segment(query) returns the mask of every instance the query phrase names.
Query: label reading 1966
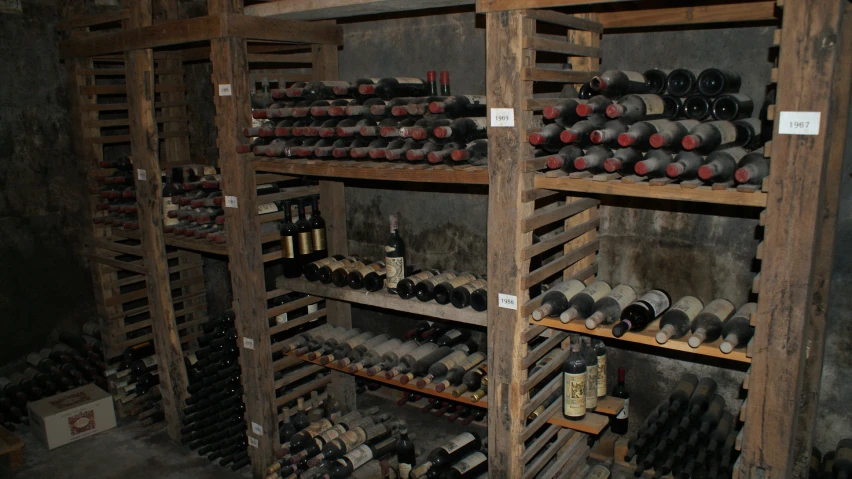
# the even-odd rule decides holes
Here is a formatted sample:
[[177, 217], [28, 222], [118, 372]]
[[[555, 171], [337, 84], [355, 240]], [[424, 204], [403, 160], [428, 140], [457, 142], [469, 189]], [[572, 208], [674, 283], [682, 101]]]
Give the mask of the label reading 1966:
[[498, 297], [498, 305], [500, 308], [504, 308], [508, 309], [517, 310], [517, 297], [513, 295], [504, 294], [499, 292]]
[[243, 340], [243, 347], [246, 349], [254, 349], [254, 340], [251, 338], [244, 337]]
[[514, 110], [511, 108], [490, 108], [490, 125], [492, 128], [497, 127], [515, 127], [514, 118]]
[[782, 111], [780, 114], [778, 132], [779, 134], [800, 135], [819, 135], [821, 112], [808, 112]]

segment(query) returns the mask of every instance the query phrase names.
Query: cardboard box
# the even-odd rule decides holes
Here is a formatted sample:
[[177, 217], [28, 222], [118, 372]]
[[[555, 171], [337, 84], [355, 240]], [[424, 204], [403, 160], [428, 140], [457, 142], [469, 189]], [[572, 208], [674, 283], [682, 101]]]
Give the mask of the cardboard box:
[[75, 389], [71, 390], [28, 404], [29, 416], [32, 423], [34, 433], [51, 449], [85, 438], [116, 426], [116, 421], [112, 396], [92, 383]]

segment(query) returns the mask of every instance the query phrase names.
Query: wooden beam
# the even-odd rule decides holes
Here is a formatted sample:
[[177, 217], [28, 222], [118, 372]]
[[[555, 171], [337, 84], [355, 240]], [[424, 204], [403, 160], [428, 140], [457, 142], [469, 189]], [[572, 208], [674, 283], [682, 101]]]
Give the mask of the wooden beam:
[[[162, 229], [162, 185], [159, 166], [159, 143], [153, 103], [154, 69], [153, 51], [148, 49], [130, 51], [125, 54], [126, 80], [131, 136], [131, 151], [134, 161], [140, 235], [145, 254], [145, 266], [147, 270], [147, 287], [153, 339], [158, 358], [157, 364], [167, 431], [172, 441], [179, 442], [183, 402], [187, 396], [188, 380], [175, 318], [169, 281], [169, 270]], [[152, 22], [151, 2], [134, 2], [129, 22], [132, 27], [144, 27]]]
[[90, 26], [118, 22], [130, 18], [130, 9], [122, 9], [120, 10], [94, 15], [87, 15], [71, 19], [62, 20], [56, 23], [56, 31], [64, 31], [81, 28], [85, 28]]
[[228, 36], [256, 40], [264, 40], [288, 42], [329, 44], [342, 45], [343, 41], [343, 29], [335, 25], [322, 24], [247, 15], [232, 14], [227, 16], [227, 28], [225, 34]]
[[426, 2], [419, 0], [276, 0], [245, 7], [244, 14], [263, 17], [276, 16], [284, 16], [292, 20], [309, 20], [332, 19], [356, 16], [377, 15], [386, 13], [455, 7], [475, 4], [475, 0], [430, 0]]
[[771, 479], [791, 477], [800, 397], [807, 353], [807, 327], [815, 308], [825, 308], [827, 296], [817, 297], [814, 293], [819, 290], [813, 279], [820, 274], [820, 255], [831, 255], [830, 251], [818, 251], [817, 246], [823, 243], [823, 216], [827, 202], [837, 202], [837, 197], [827, 198], [826, 178], [832, 139], [831, 126], [839, 115], [837, 108], [848, 109], [848, 104], [840, 106], [831, 94], [835, 76], [841, 68], [837, 63], [849, 58], [839, 58], [841, 35], [840, 23], [846, 2], [839, 0], [786, 0], [784, 8], [776, 112], [820, 112], [818, 135], [776, 134], [773, 139], [773, 151], [762, 268], [750, 379], [748, 420], [739, 477], [763, 477]]
[[599, 13], [599, 20], [605, 29], [653, 27], [667, 26], [749, 22], [775, 21], [775, 1], [760, 1], [756, 2], [731, 3], [690, 7], [656, 8], [636, 10], [627, 10]]
[[575, 6], [606, 3], [616, 3], [636, 0], [477, 0], [477, 13], [483, 13], [512, 10], [562, 7], [567, 6]]
[[533, 203], [521, 202], [522, 192], [532, 187], [532, 173], [521, 173], [518, 158], [532, 157], [532, 148], [527, 139], [525, 128], [531, 123], [532, 113], [520, 109], [524, 99], [532, 96], [532, 84], [521, 80], [520, 73], [532, 60], [530, 50], [523, 49], [523, 33], [533, 27], [531, 19], [525, 19], [521, 11], [486, 13], [486, 101], [491, 107], [514, 108], [516, 127], [487, 129], [492, 154], [489, 159], [489, 188], [488, 235], [489, 239], [488, 272], [489, 282], [487, 343], [489, 351], [501, 351], [489, 356], [489, 402], [488, 429], [500, 432], [489, 438], [489, 476], [522, 478], [524, 465], [521, 460], [523, 445], [521, 438], [525, 419], [521, 414], [526, 397], [520, 390], [520, 384], [527, 378], [521, 367], [527, 344], [521, 344], [521, 333], [528, 327], [518, 309], [498, 308], [498, 293], [514, 296], [519, 306], [528, 300], [528, 292], [521, 287], [521, 276], [529, 270], [529, 261], [521, 258], [521, 250], [532, 243], [531, 233], [521, 233], [521, 220], [533, 214]]

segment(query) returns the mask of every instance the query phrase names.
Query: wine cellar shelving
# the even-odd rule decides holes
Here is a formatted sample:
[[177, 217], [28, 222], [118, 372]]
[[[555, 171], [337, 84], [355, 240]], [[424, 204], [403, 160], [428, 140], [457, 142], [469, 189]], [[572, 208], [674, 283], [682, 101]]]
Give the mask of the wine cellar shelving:
[[[833, 221], [821, 219], [820, 210], [836, 211], [837, 181], [823, 174], [842, 154], [842, 146], [830, 142], [828, 132], [844, 132], [846, 115], [828, 108], [833, 97], [848, 99], [849, 72], [838, 65], [838, 45], [819, 50], [821, 35], [837, 35], [850, 10], [840, 0], [716, 3], [693, 6], [645, 4], [600, 9], [596, 2], [565, 2], [478, 0], [475, 8], [486, 17], [487, 106], [514, 110], [513, 127], [489, 127], [489, 166], [431, 167], [395, 163], [261, 159], [236, 151], [246, 141], [238, 132], [251, 123], [249, 95], [260, 74], [290, 81], [337, 80], [342, 31], [333, 19], [410, 10], [409, 2], [368, 1], [330, 7], [321, 2], [265, 2], [242, 9], [237, 1], [209, 0], [207, 17], [155, 24], [149, 2], [133, 2], [132, 9], [63, 23], [68, 37], [59, 48], [67, 67], [75, 122], [75, 147], [91, 182], [111, 172], [100, 167], [105, 145], [125, 144], [130, 147], [138, 192], [139, 230], [96, 225], [88, 241], [103, 327], [113, 356], [135, 340], [155, 339], [167, 424], [175, 440], [187, 385], [180, 345], [192, 340], [206, 312], [199, 253], [228, 256], [241, 354], [242, 378], [253, 475], [263, 478], [278, 446], [279, 405], [322, 389], [340, 400], [345, 410], [354, 406], [354, 376], [338, 370], [312, 377], [328, 368], [281, 352], [271, 337], [310, 321], [351, 328], [351, 303], [488, 327], [490, 393], [476, 407], [488, 407], [489, 442], [489, 469], [493, 477], [555, 477], [589, 452], [585, 437], [570, 430], [598, 435], [620, 408], [618, 400], [608, 399], [582, 421], [565, 421], [556, 402], [529, 424], [522, 420], [562, 385], [557, 379], [544, 384], [544, 371], [527, 376], [527, 368], [556, 348], [566, 331], [609, 337], [610, 332], [553, 320], [531, 321], [529, 316], [539, 303], [528, 291], [550, 276], [586, 280], [598, 275], [600, 198], [614, 196], [766, 209], [760, 219], [767, 232], [759, 257], [762, 267], [755, 291], [759, 297], [752, 344], [726, 355], [713, 343], [691, 349], [680, 340], [656, 345], [651, 333], [629, 333], [620, 340], [751, 365], [746, 378], [748, 397], [739, 416], [746, 421], [740, 435], [737, 477], [786, 477], [797, 462], [790, 451], [809, 452], [811, 424], [797, 423], [796, 395], [818, 387], [818, 361], [806, 360], [805, 345], [820, 353], [823, 340], [819, 335], [803, 340], [805, 330], [820, 332], [825, 310], [809, 301], [825, 284], [808, 285], [827, 275], [828, 263], [817, 258], [814, 246], [831, 247]], [[535, 83], [581, 84], [600, 70], [601, 38], [610, 29], [686, 27], [746, 22], [779, 25], [777, 66], [772, 75], [780, 93], [771, 118], [783, 111], [822, 111], [821, 135], [806, 137], [775, 134], [767, 154], [772, 163], [771, 176], [760, 188], [656, 184], [633, 178], [567, 176], [543, 173], [526, 138], [542, 126], [535, 113], [549, 100], [533, 94]], [[317, 176], [319, 185], [310, 189], [321, 196], [330, 253], [348, 254], [344, 180], [489, 185], [488, 268], [489, 309], [481, 313], [322, 286], [288, 279], [267, 292], [261, 270], [281, 255], [263, 248], [279, 236], [261, 232], [262, 223], [281, 218], [259, 218], [257, 205], [295, 196], [257, 197], [256, 185], [292, 175]], [[160, 171], [189, 162], [182, 61], [211, 60], [223, 193], [235, 199], [225, 210], [229, 234], [226, 244], [202, 243], [163, 233], [155, 218], [161, 210]], [[568, 55], [572, 70], [536, 64], [536, 50]], [[302, 320], [270, 326], [270, 318], [312, 305]], [[561, 40], [537, 35], [537, 24], [564, 29]], [[556, 260], [531, 268], [530, 259], [546, 251], [559, 251]], [[153, 50], [191, 41], [210, 43], [168, 53]], [[532, 240], [532, 230], [547, 227], [558, 232], [536, 244]], [[497, 293], [516, 297], [516, 309], [498, 307]], [[296, 301], [270, 306], [271, 300], [294, 291], [302, 294]], [[259, 64], [287, 64], [284, 70], [251, 70]], [[140, 323], [123, 322], [132, 312], [150, 315]], [[438, 6], [473, 5], [473, 0], [445, 1]], [[116, 29], [88, 32], [90, 25], [119, 25]], [[99, 76], [127, 78], [125, 82], [98, 83]], [[541, 336], [548, 350], [527, 346]], [[553, 372], [568, 353], [565, 349], [547, 372]], [[111, 138], [105, 128], [128, 127]], [[388, 379], [396, 389], [421, 391]], [[133, 291], [119, 289], [132, 283], [145, 286]], [[571, 5], [571, 14], [549, 9]], [[99, 215], [93, 197], [91, 216]], [[120, 112], [108, 118], [97, 112]], [[153, 95], [144, 87], [154, 81]]]

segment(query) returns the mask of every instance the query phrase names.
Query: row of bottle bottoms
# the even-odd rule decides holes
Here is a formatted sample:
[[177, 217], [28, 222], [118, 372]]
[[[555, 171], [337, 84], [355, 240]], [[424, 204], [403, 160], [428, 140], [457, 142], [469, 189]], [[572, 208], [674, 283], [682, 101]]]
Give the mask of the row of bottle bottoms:
[[544, 295], [540, 306], [532, 312], [532, 318], [537, 321], [547, 317], [557, 317], [565, 324], [575, 320], [584, 320], [587, 328], [593, 330], [602, 325], [612, 325], [612, 336], [621, 337], [630, 331], [635, 332], [643, 331], [659, 318], [656, 339], [660, 345], [672, 339], [680, 339], [689, 334], [687, 343], [693, 348], [722, 339], [719, 348], [724, 353], [729, 353], [738, 347], [744, 348], [753, 336], [754, 330], [750, 323], [750, 317], [756, 310], [756, 303], [746, 303], [738, 309], [730, 301], [720, 298], [714, 300], [705, 305], [700, 299], [686, 295], [673, 304], [668, 293], [660, 289], [649, 290], [640, 296], [632, 286], [621, 284], [613, 288], [605, 281], [595, 281], [588, 285], [581, 281], [573, 279], [555, 284]]
[[[460, 423], [466, 426], [477, 421], [481, 422], [486, 420], [487, 416], [487, 410], [462, 404], [458, 404], [448, 400], [426, 396], [413, 392], [411, 392], [396, 402], [398, 406], [408, 405], [421, 406], [416, 403], [425, 399], [425, 404], [420, 408], [422, 414], [432, 414], [435, 418], [447, 417], [448, 422], [452, 423], [460, 419]], [[360, 377], [356, 377], [356, 394], [358, 391], [358, 384], [365, 390], [375, 390], [381, 388], [383, 384], [373, 381], [369, 381]]]
[[675, 387], [645, 420], [628, 444], [629, 448], [623, 459], [629, 462], [634, 460], [634, 472], [637, 477], [650, 468], [655, 469], [655, 478], [672, 473], [676, 477], [700, 477], [719, 478], [730, 477], [736, 458], [737, 425], [735, 416], [726, 410], [725, 399], [717, 393], [717, 382], [710, 377], [699, 379], [693, 374], [684, 375]]
[[844, 438], [839, 441], [834, 450], [828, 451], [823, 455], [819, 449], [815, 447], [812, 450], [809, 472], [809, 478], [832, 479], [842, 477], [849, 477], [852, 472], [852, 438]]

